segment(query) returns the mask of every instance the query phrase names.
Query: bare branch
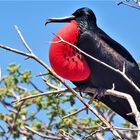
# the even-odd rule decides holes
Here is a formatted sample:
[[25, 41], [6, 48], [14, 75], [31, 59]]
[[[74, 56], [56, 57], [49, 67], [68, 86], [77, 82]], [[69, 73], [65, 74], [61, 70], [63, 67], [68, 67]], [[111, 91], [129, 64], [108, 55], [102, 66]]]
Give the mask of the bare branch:
[[15, 124], [18, 117], [18, 115], [21, 110], [24, 103], [23, 101], [17, 108], [17, 112], [15, 114], [13, 122], [13, 126]]
[[11, 112], [16, 113], [17, 111], [13, 109], [12, 105], [6, 102], [1, 100], [0, 102], [3, 106], [4, 107], [8, 110], [7, 111]]
[[[113, 127], [114, 129], [124, 131], [140, 131], [140, 129], [136, 128], [127, 128], [117, 127]], [[89, 130], [92, 129], [90, 130], [95, 129], [96, 129], [100, 126], [94, 126], [92, 127], [85, 127], [84, 129]], [[105, 128], [103, 129], [109, 129], [109, 128], [102, 126], [103, 127]]]
[[59, 136], [48, 136], [41, 133], [27, 126], [25, 126], [25, 128], [35, 134], [39, 135], [40, 137], [54, 140], [61, 140], [63, 139]]
[[[82, 107], [82, 108], [67, 115], [62, 118], [63, 119], [67, 118], [76, 114], [84, 110], [89, 109], [86, 107]], [[98, 93], [95, 93], [95, 94], [88, 103], [91, 104], [95, 98]]]
[[19, 29], [18, 30], [18, 26], [15, 25], [15, 28], [21, 40], [25, 47], [28, 51], [28, 52], [32, 54], [33, 52], [32, 51], [25, 41]]
[[84, 136], [83, 140], [88, 140], [88, 138], [90, 138], [94, 135], [101, 132], [105, 131], [106, 130], [99, 128], [101, 129], [99, 129], [94, 132], [93, 132], [86, 136]]
[[31, 57], [31, 55], [27, 53], [25, 53], [16, 49], [10, 47], [0, 44], [0, 48], [13, 52], [24, 56]]
[[60, 90], [52, 91], [41, 93], [34, 95], [32, 95], [25, 97], [22, 98], [13, 102], [14, 104], [18, 104], [17, 103], [25, 101], [31, 99], [43, 96], [47, 96], [54, 95], [55, 93], [55, 95], [60, 93], [68, 91], [67, 89], [62, 89]]
[[138, 10], [140, 10], [140, 4], [138, 3], [137, 2], [137, 6], [130, 4], [127, 3], [129, 2], [125, 2], [121, 1], [122, 2], [117, 3], [117, 5], [125, 5], [129, 7], [134, 8]]
[[88, 108], [86, 107], [82, 107], [82, 108], [71, 113], [63, 117], [62, 119], [68, 118], [83, 111], [84, 110]]
[[[129, 95], [129, 94], [114, 90], [114, 86], [113, 89], [106, 89], [104, 95], [106, 96], [107, 95], [111, 95], [117, 97], [122, 98], [128, 101], [129, 104], [131, 108], [133, 115], [134, 113], [135, 118], [139, 117], [140, 113], [131, 95]], [[95, 90], [97, 92], [95, 88], [88, 87], [84, 89], [82, 89], [82, 92], [95, 94]]]
[[136, 118], [139, 114], [139, 112], [137, 107], [131, 95], [129, 95], [129, 94], [117, 91], [110, 89], [112, 90], [109, 89], [105, 91], [108, 92], [104, 94], [106, 95], [110, 95], [125, 99], [128, 101], [132, 111]]
[[73, 136], [66, 132], [62, 129], [60, 129], [58, 133], [59, 134], [60, 133], [63, 137], [64, 138], [67, 140], [75, 140]]
[[45, 83], [46, 85], [53, 89], [57, 90], [61, 89], [59, 87], [54, 85], [47, 81], [47, 80], [42, 74], [41, 72], [40, 74], [42, 79]]
[[[138, 129], [140, 129], [140, 113], [131, 95], [117, 91], [113, 90], [107, 90], [108, 93], [113, 96], [118, 96], [119, 98], [123, 98], [127, 100], [128, 101], [132, 111], [132, 113], [135, 117], [135, 118], [137, 125]], [[137, 140], [140, 140], [140, 131], [138, 131]]]

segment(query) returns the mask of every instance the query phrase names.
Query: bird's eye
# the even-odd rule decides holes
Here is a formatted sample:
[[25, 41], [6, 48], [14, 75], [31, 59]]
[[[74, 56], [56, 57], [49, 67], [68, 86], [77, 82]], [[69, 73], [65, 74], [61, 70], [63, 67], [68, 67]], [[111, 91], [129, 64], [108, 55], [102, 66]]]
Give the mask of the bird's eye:
[[77, 12], [77, 16], [81, 16], [82, 13], [79, 11]]

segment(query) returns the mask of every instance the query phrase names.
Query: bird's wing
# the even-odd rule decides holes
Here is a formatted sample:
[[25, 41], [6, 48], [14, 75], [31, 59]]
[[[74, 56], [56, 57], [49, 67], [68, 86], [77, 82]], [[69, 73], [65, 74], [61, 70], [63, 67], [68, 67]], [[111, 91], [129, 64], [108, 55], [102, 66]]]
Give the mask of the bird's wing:
[[[122, 59], [124, 62], [124, 59], [135, 65], [135, 64], [137, 65], [135, 61], [128, 51], [124, 48], [118, 43], [107, 36], [106, 37], [104, 32], [102, 35], [91, 31], [86, 31], [80, 36], [79, 40], [78, 45], [80, 48], [81, 49], [88, 54], [93, 56], [102, 61], [108, 62], [108, 64], [113, 66], [113, 63], [115, 66], [117, 62], [112, 60], [114, 56], [119, 54], [120, 57], [116, 57], [115, 59], [119, 62], [119, 60], [121, 60], [120, 62], [122, 65]], [[129, 103], [125, 100], [121, 98], [114, 97], [116, 100], [115, 104], [111, 97], [110, 96], [106, 96], [100, 99], [100, 100], [120, 115], [134, 124], [136, 124], [135, 120], [133, 116], [128, 116], [127, 113], [131, 112], [131, 109]], [[85, 82], [84, 83], [80, 82], [80, 85], [86, 86], [90, 86], [94, 87], [101, 88], [103, 87], [98, 87], [98, 85], [92, 85], [92, 76], [90, 78]], [[93, 60], [91, 60], [88, 58], [85, 59], [87, 60], [89, 65], [92, 65], [93, 64]], [[103, 71], [104, 71], [105, 73], [106, 69], [102, 69], [101, 73], [97, 73], [100, 75], [104, 74]], [[139, 95], [137, 94], [132, 95], [137, 98], [134, 100], [139, 99]], [[110, 70], [111, 74], [109, 75], [113, 76], [116, 74]], [[110, 58], [106, 55], [111, 55], [108, 53], [112, 53], [112, 58]], [[99, 80], [102, 82], [103, 79], [97, 79], [95, 80]], [[137, 105], [139, 104], [139, 101], [136, 101]], [[102, 40], [104, 41], [100, 44], [99, 41], [103, 41]], [[93, 69], [95, 69], [95, 65], [94, 64]], [[108, 79], [108, 81], [113, 78]], [[96, 77], [94, 76], [93, 76], [94, 79]], [[104, 51], [102, 50], [103, 48], [104, 50]], [[107, 48], [108, 50], [105, 49]], [[89, 66], [91, 67], [93, 66]], [[104, 84], [106, 84], [105, 82]], [[108, 49], [109, 48], [111, 49]], [[104, 60], [105, 59], [107, 60]], [[124, 84], [125, 86], [125, 83]], [[127, 89], [126, 90], [127, 92]]]
[[[103, 48], [107, 45], [109, 46], [108, 49], [109, 52], [113, 54], [114, 52], [114, 56], [116, 54], [118, 54], [123, 58], [130, 62], [131, 63], [133, 63], [138, 69], [138, 66], [136, 62], [129, 52], [121, 45], [117, 42], [111, 38], [104, 32], [100, 29], [98, 28], [95, 32], [93, 31], [85, 31], [85, 32], [81, 34], [79, 41], [79, 45], [82, 50], [91, 55], [95, 54], [95, 58], [97, 54], [98, 55], [102, 55], [97, 53], [101, 53], [105, 53], [106, 49], [105, 47], [105, 51], [101, 51], [101, 49], [100, 52], [99, 51], [100, 48], [97, 47], [99, 47], [99, 43], [100, 41], [104, 42], [104, 44], [100, 44], [100, 47]], [[107, 54], [102, 54], [107, 56], [109, 55]]]
[[130, 53], [120, 44], [114, 40], [103, 31], [99, 28], [98, 27], [97, 33], [98, 31], [98, 36], [102, 39], [110, 46], [118, 53], [123, 57], [127, 59], [129, 61], [136, 64], [138, 66], [136, 62]]

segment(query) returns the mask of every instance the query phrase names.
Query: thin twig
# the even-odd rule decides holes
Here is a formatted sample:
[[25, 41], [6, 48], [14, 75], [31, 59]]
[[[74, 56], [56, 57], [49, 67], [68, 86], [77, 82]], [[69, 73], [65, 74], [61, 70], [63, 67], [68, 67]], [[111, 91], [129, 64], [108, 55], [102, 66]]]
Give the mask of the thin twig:
[[8, 103], [6, 103], [6, 102], [1, 100], [0, 102], [7, 110], [7, 111], [15, 113], [17, 113], [17, 111], [13, 109], [12, 105]]
[[[66, 115], [63, 117], [61, 118], [64, 119], [70, 117], [83, 111], [89, 108], [85, 107], [82, 107], [82, 108], [71, 113]], [[95, 93], [95, 94], [88, 103], [91, 104], [95, 98], [98, 93]]]
[[61, 140], [63, 139], [59, 136], [48, 136], [41, 133], [27, 126], [25, 126], [25, 128], [35, 134], [39, 135], [40, 137], [54, 140]]
[[17, 103], [25, 101], [31, 99], [43, 96], [47, 96], [54, 95], [64, 92], [67, 92], [69, 90], [65, 89], [60, 89], [62, 90], [51, 91], [37, 94], [36, 95], [32, 95], [25, 97], [22, 98], [13, 102], [14, 104], [18, 104]]
[[140, 131], [140, 129], [136, 128], [125, 128], [115, 127], [113, 128], [117, 130], [128, 131]]
[[134, 8], [138, 10], [140, 10], [140, 6], [139, 5], [137, 6], [130, 4], [129, 4], [126, 2], [120, 1], [122, 2], [117, 3], [117, 5], [125, 5], [129, 7]]
[[[85, 139], [96, 134], [96, 133], [104, 131], [108, 131], [111, 129], [103, 126], [99, 128], [99, 126], [95, 126], [93, 127], [85, 127], [84, 130], [88, 130], [92, 129], [90, 130], [97, 129], [99, 130], [93, 132], [83, 138]], [[140, 129], [136, 128], [126, 128], [116, 127], [112, 127], [116, 130], [125, 131], [136, 131], [140, 132]]]
[[81, 112], [86, 109], [88, 108], [86, 107], [82, 107], [82, 108], [71, 113], [66, 115], [63, 117], [61, 118], [64, 119], [69, 118], [70, 117]]
[[[116, 127], [112, 127], [117, 130], [128, 131], [140, 131], [140, 129], [136, 128], [128, 128]], [[91, 127], [86, 127], [83, 129], [88, 130], [92, 129], [90, 130], [95, 129], [96, 129], [100, 126], [95, 126]], [[107, 127], [101, 126], [104, 127], [106, 130], [107, 128]], [[108, 128], [108, 129], [109, 129], [110, 128]]]
[[21, 111], [23, 104], [24, 106], [24, 100], [17, 108], [17, 112], [15, 114], [13, 122], [13, 126], [15, 124], [18, 117], [20, 111]]
[[38, 88], [30, 79], [29, 82], [32, 86], [33, 88], [39, 92], [44, 92]]
[[25, 41], [19, 29], [18, 30], [18, 26], [15, 25], [15, 28], [19, 36], [22, 41], [22, 42], [28, 51], [28, 52], [32, 54], [32, 51]]
[[100, 129], [97, 130], [93, 132], [88, 135], [83, 137], [83, 140], [88, 140], [88, 138], [90, 138], [97, 133], [105, 131], [105, 130], [100, 128]]
[[32, 56], [28, 53], [23, 52], [13, 48], [0, 44], [0, 48], [13, 52], [24, 56], [31, 57], [32, 59]]
[[62, 129], [60, 129], [58, 133], [59, 135], [60, 133], [63, 137], [64, 138], [67, 140], [75, 140], [73, 136], [66, 132]]
[[45, 84], [51, 88], [52, 89], [57, 90], [61, 89], [59, 87], [54, 85], [47, 81], [47, 80], [42, 74], [41, 72], [40, 74], [42, 79], [45, 83]]

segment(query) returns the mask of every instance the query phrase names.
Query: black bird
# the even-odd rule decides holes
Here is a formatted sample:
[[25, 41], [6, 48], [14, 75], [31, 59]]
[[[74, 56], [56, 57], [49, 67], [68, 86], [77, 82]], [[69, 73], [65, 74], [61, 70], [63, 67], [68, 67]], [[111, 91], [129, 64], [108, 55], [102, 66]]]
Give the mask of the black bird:
[[[53, 22], [69, 22], [59, 30], [53, 40], [55, 42], [59, 40], [57, 36], [61, 36], [65, 40], [75, 45], [82, 50], [88, 54], [113, 67], [122, 71], [125, 64], [125, 72], [128, 77], [140, 88], [140, 72], [137, 63], [131, 55], [122, 45], [118, 43], [109, 36], [102, 30], [98, 27], [96, 21], [96, 17], [92, 10], [88, 8], [84, 7], [79, 9], [74, 12], [71, 16], [62, 18], [50, 18], [46, 20], [46, 24]], [[55, 72], [59, 75], [64, 78], [72, 81], [77, 87], [82, 88], [88, 87], [100, 89], [111, 89], [113, 84], [115, 85], [115, 90], [129, 94], [132, 96], [140, 112], [140, 93], [126, 80], [119, 74], [103, 65], [98, 63], [89, 57], [85, 56], [75, 49], [69, 45], [62, 42], [57, 42], [59, 43], [52, 43], [50, 47], [49, 56], [51, 65]], [[135, 117], [127, 114], [132, 112], [129, 103], [125, 100], [121, 98], [114, 97], [108, 96], [102, 96], [98, 99], [101, 101], [117, 113], [132, 123], [136, 125]]]

